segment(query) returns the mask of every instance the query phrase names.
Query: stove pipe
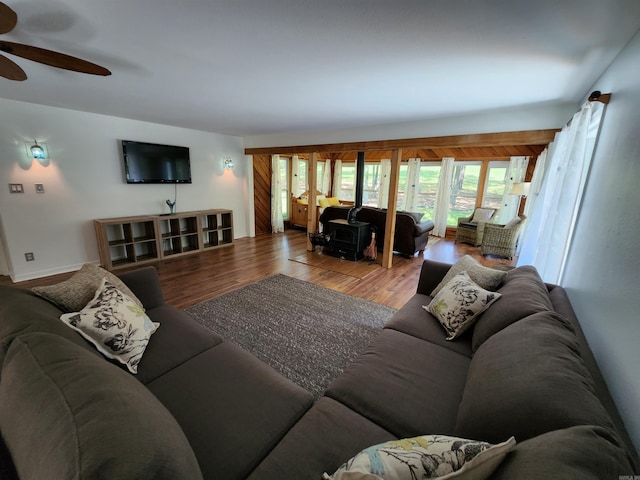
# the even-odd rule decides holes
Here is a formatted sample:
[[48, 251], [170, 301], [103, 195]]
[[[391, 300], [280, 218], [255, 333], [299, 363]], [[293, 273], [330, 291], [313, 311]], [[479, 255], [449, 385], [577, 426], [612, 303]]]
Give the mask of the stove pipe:
[[356, 171], [356, 181], [355, 204], [353, 208], [349, 211], [347, 219], [349, 223], [353, 223], [356, 221], [356, 217], [357, 213], [361, 210], [363, 201], [363, 186], [364, 180], [365, 158], [365, 152], [357, 152]]

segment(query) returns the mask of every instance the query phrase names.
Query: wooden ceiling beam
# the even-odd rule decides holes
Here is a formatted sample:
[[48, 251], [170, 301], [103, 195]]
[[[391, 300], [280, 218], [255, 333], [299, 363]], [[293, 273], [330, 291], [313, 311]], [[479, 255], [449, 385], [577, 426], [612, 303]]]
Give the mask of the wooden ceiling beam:
[[469, 147], [485, 147], [531, 145], [546, 145], [552, 141], [558, 129], [549, 129], [545, 130], [534, 130], [511, 132], [459, 135], [435, 137], [373, 141], [295, 146], [245, 148], [245, 154], [249, 155], [272, 154], [298, 154], [315, 152], [319, 153], [326, 152], [334, 153], [339, 152], [349, 152], [383, 150], [391, 151], [397, 149], [435, 149]]

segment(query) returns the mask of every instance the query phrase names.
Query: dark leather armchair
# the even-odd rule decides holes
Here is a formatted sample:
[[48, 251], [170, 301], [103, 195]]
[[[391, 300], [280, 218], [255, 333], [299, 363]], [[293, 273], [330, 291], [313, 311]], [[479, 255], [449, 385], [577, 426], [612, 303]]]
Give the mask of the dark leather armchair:
[[[420, 221], [422, 214], [400, 211], [396, 213], [396, 221], [393, 250], [407, 256], [413, 256], [417, 252], [423, 252], [427, 244], [429, 233], [434, 228], [434, 224], [430, 220]], [[385, 232], [387, 210], [365, 206], [356, 213], [356, 221], [367, 222], [375, 228], [377, 241], [377, 250], [382, 251]], [[347, 219], [349, 212], [353, 207], [331, 206], [324, 209], [319, 219], [323, 226], [323, 231], [328, 231], [328, 221], [338, 219]]]

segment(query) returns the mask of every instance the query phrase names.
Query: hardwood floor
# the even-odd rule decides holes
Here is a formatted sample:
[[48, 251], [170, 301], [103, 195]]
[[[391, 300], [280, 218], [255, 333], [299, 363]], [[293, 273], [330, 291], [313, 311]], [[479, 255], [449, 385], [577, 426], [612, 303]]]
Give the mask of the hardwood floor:
[[[362, 279], [289, 260], [306, 251], [306, 232], [299, 230], [287, 230], [284, 234], [262, 235], [255, 238], [242, 238], [235, 241], [233, 246], [167, 260], [155, 264], [159, 274], [166, 302], [180, 308], [184, 308], [279, 273], [306, 281], [395, 308], [400, 308], [415, 292], [422, 262], [419, 257], [405, 258], [394, 254], [393, 269], [380, 268]], [[424, 258], [451, 263], [468, 253], [485, 265], [515, 265], [515, 259], [510, 260], [481, 256], [479, 248], [464, 244], [455, 244], [453, 240], [443, 239], [424, 252]], [[29, 288], [34, 286], [55, 284], [70, 277], [73, 272], [13, 284], [8, 277], [0, 277], [0, 284]]]

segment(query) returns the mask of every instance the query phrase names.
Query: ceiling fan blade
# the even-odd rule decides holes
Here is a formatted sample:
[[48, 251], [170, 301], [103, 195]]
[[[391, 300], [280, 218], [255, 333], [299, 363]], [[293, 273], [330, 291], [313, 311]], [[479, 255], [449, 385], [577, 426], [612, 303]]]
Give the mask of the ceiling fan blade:
[[18, 56], [40, 63], [67, 70], [96, 75], [107, 76], [112, 74], [108, 69], [84, 60], [71, 56], [57, 52], [37, 47], [12, 42], [0, 41], [0, 51]]
[[0, 34], [8, 33], [14, 28], [17, 23], [17, 14], [8, 6], [0, 1]]
[[0, 56], [0, 76], [4, 77], [11, 80], [22, 81], [26, 80], [27, 76], [25, 72], [16, 63], [9, 59], [1, 55]]

